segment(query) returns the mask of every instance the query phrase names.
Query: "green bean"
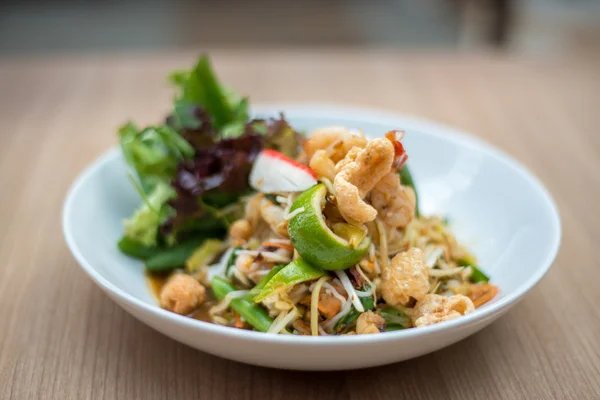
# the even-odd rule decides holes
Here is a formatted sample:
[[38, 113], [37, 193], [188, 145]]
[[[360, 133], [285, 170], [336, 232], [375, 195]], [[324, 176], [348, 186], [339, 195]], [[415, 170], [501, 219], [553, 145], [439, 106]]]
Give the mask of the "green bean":
[[[248, 296], [243, 298], [233, 299], [231, 302], [231, 307], [247, 322], [256, 329], [263, 332], [267, 332], [274, 320], [270, 317], [265, 309], [257, 305], [252, 301], [251, 297]], [[228, 293], [238, 290], [227, 281], [219, 277], [214, 277], [211, 283], [213, 293], [218, 300], [223, 300], [227, 295]]]
[[145, 260], [157, 254], [161, 250], [157, 247], [150, 247], [143, 245], [136, 241], [124, 235], [118, 242], [118, 248], [124, 253], [130, 256], [144, 260]]
[[190, 238], [172, 247], [163, 249], [147, 259], [145, 265], [148, 270], [154, 272], [164, 272], [184, 266], [186, 261], [203, 242], [205, 238], [205, 236]]
[[414, 190], [415, 194], [415, 213], [418, 218], [420, 216], [419, 203], [418, 199], [419, 197], [410, 171], [407, 164], [403, 168], [399, 170], [400, 179], [402, 184], [410, 187]]

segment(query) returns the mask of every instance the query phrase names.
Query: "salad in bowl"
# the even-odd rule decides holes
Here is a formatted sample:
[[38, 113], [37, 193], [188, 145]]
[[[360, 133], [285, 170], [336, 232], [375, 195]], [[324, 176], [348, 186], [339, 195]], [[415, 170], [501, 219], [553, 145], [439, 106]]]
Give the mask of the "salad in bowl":
[[144, 261], [149, 284], [162, 308], [178, 314], [229, 327], [278, 334], [313, 336], [371, 334], [428, 326], [464, 316], [493, 299], [498, 292], [469, 250], [457, 241], [444, 217], [420, 214], [417, 185], [409, 170], [410, 158], [402, 143], [405, 133], [400, 129], [383, 132], [364, 132], [355, 126], [324, 126], [311, 132], [299, 132], [290, 125], [282, 113], [278, 118], [250, 119], [247, 100], [220, 85], [207, 57], [203, 56], [191, 70], [173, 73], [170, 78], [176, 90], [173, 108], [163, 124], [141, 128], [129, 122], [118, 130], [122, 153], [130, 169], [130, 180], [140, 194], [140, 206], [123, 223], [123, 235], [117, 245], [123, 253]]

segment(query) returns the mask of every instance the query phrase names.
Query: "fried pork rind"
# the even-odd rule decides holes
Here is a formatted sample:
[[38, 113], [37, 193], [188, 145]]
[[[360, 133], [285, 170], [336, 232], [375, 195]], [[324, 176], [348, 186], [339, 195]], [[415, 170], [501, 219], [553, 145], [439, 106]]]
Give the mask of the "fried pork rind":
[[415, 327], [419, 327], [426, 326], [453, 319], [472, 312], [476, 309], [473, 303], [468, 297], [461, 295], [454, 295], [449, 297], [433, 294], [428, 294], [416, 303], [412, 316]]
[[361, 223], [369, 222], [375, 219], [377, 215], [377, 210], [363, 200], [365, 197], [384, 176], [391, 171], [393, 161], [395, 156], [394, 147], [391, 141], [385, 138], [381, 138], [369, 141], [366, 148], [356, 153], [352, 151], [347, 157], [355, 157], [354, 161], [343, 160], [343, 166], [336, 175], [334, 181], [334, 186], [339, 210], [346, 220]]
[[343, 159], [352, 148], [364, 148], [367, 144], [368, 140], [364, 137], [353, 134], [348, 128], [336, 126], [331, 126], [318, 129], [312, 132], [309, 139], [302, 145], [309, 161], [318, 150], [324, 150], [330, 159], [335, 163]]
[[421, 249], [416, 248], [412, 248], [404, 252], [397, 254], [391, 261], [390, 265], [382, 269], [382, 277], [381, 290], [384, 300], [390, 305], [405, 305], [409, 302], [411, 297], [419, 301], [428, 293], [430, 286], [427, 266], [425, 264], [424, 255]]
[[356, 324], [356, 334], [368, 334], [379, 333], [384, 332], [386, 327], [386, 323], [384, 319], [379, 315], [369, 310], [361, 314], [358, 318]]
[[414, 191], [409, 187], [405, 187], [401, 185], [399, 175], [394, 171], [387, 174], [376, 184], [371, 193], [371, 201], [372, 205], [377, 211], [379, 218], [388, 226], [394, 228], [404, 228], [412, 221], [415, 215], [415, 209], [416, 201]]

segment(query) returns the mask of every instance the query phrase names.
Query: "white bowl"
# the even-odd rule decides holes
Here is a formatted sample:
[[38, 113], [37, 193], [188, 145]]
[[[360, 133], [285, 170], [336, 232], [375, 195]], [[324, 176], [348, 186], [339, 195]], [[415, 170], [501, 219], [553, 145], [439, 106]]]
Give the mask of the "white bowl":
[[63, 228], [67, 244], [81, 266], [100, 288], [132, 315], [165, 335], [202, 351], [241, 362], [279, 368], [309, 370], [336, 370], [368, 367], [396, 362], [429, 353], [454, 343], [482, 329], [506, 312], [548, 272], [559, 247], [561, 230], [558, 211], [551, 197], [539, 181], [521, 165], [503, 153], [478, 139], [426, 121], [362, 109], [317, 105], [258, 108], [257, 115], [274, 115], [282, 109], [294, 128], [309, 131], [320, 126], [339, 125], [359, 128], [371, 135], [379, 136], [392, 129], [407, 130], [404, 142], [410, 158], [409, 163], [419, 190], [422, 212], [448, 215], [454, 232], [477, 256], [483, 269], [500, 288], [497, 298], [467, 316], [428, 327], [381, 334], [327, 337], [303, 337], [288, 335], [273, 335], [229, 328], [183, 317], [159, 308], [145, 281], [142, 263], [120, 253], [116, 244], [122, 233], [122, 222], [141, 201], [127, 177], [126, 166], [118, 148], [112, 149], [86, 169], [73, 184], [64, 205]]

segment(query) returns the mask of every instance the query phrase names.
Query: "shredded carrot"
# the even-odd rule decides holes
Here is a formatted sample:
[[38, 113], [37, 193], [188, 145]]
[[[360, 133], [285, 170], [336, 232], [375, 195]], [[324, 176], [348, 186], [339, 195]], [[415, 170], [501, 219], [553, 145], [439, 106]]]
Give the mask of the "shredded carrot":
[[236, 313], [235, 314], [235, 327], [241, 329], [245, 328], [245, 323], [241, 318], [240, 314]]
[[476, 308], [479, 307], [493, 299], [496, 295], [498, 291], [498, 287], [488, 283], [483, 284], [474, 284], [470, 285], [470, 292], [468, 296], [473, 302]]
[[341, 301], [333, 296], [326, 293], [319, 295], [318, 309], [328, 320], [338, 314], [341, 309], [342, 305]]

